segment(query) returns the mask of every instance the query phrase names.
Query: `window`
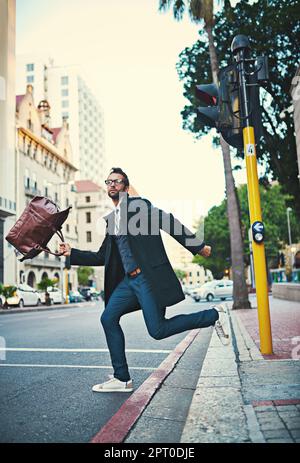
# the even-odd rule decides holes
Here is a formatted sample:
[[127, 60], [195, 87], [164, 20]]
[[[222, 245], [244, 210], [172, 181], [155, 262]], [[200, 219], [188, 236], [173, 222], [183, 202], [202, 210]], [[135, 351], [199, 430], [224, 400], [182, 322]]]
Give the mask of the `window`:
[[29, 72], [33, 72], [34, 70], [34, 64], [32, 63], [28, 64], [26, 66], [26, 71]]
[[69, 224], [66, 224], [66, 231], [69, 232]]
[[62, 115], [62, 119], [68, 119], [69, 117], [69, 113], [67, 112], [63, 112]]
[[34, 81], [34, 76], [32, 75], [28, 75], [26, 79], [27, 81], [27, 83], [33, 83]]
[[61, 79], [61, 85], [68, 85], [69, 81], [69, 80], [68, 76], [62, 76]]
[[197, 276], [199, 277], [200, 276], [200, 272], [198, 270], [197, 272]]
[[90, 196], [86, 196], [86, 198], [85, 198], [87, 203], [91, 202], [90, 201]]
[[91, 233], [92, 232], [88, 231], [86, 233], [87, 238], [87, 242], [91, 242], [92, 240]]
[[63, 100], [62, 103], [62, 107], [65, 108], [69, 107], [69, 101], [67, 100]]
[[67, 88], [63, 88], [61, 92], [61, 95], [64, 96], [69, 96], [69, 90]]
[[91, 213], [90, 212], [86, 212], [86, 223], [91, 223]]
[[192, 272], [189, 272], [189, 276], [192, 277]]
[[55, 202], [58, 202], [58, 194], [59, 193], [55, 192]]
[[27, 187], [29, 190], [30, 186], [30, 181], [29, 170], [27, 169], [25, 169], [24, 181], [24, 185], [26, 189]]
[[34, 190], [37, 190], [37, 178], [36, 173], [33, 173], [32, 176], [32, 185]]

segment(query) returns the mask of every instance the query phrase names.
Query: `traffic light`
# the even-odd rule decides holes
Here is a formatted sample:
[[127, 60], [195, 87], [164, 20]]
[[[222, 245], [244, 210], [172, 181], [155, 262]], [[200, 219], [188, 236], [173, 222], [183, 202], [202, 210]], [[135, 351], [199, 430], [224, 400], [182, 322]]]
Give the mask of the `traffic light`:
[[[199, 116], [204, 125], [217, 129], [228, 144], [240, 150], [244, 149], [243, 136], [244, 118], [242, 109], [240, 105], [240, 86], [236, 64], [232, 64], [220, 70], [218, 77], [219, 85], [212, 83], [210, 84], [196, 85], [195, 94], [196, 98], [200, 101], [201, 105], [197, 108]], [[247, 87], [250, 109], [250, 124], [254, 127], [256, 142], [261, 138], [261, 115], [259, 99], [258, 73], [254, 72], [254, 74], [249, 76], [249, 83]]]

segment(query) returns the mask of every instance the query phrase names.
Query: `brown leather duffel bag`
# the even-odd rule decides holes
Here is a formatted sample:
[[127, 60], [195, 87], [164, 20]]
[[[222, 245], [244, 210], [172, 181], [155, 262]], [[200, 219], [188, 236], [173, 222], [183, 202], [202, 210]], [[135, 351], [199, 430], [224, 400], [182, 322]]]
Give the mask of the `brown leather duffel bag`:
[[52, 252], [47, 246], [47, 244], [56, 232], [62, 241], [65, 241], [61, 230], [63, 224], [67, 218], [72, 206], [69, 206], [67, 209], [60, 211], [57, 205], [47, 197], [39, 196], [35, 196], [29, 203], [20, 217], [5, 238], [19, 253], [23, 254], [21, 261], [35, 257], [43, 251], [60, 257], [64, 253]]

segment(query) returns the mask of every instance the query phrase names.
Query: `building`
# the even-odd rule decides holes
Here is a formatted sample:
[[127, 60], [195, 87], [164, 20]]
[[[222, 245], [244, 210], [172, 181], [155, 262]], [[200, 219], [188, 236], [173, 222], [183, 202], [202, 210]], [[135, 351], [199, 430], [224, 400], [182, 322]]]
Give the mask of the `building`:
[[[68, 126], [65, 121], [62, 127], [52, 129], [49, 122], [51, 111], [49, 104], [46, 100], [42, 100], [36, 108], [34, 100], [32, 85], [28, 84], [24, 95], [17, 96], [16, 119], [17, 140], [16, 153], [16, 193], [17, 203], [16, 214], [18, 218], [34, 196], [39, 195], [48, 197], [64, 209], [71, 205], [75, 205], [75, 192], [73, 187], [76, 168], [72, 162], [72, 151], [69, 136]], [[17, 261], [17, 266], [15, 278], [16, 283], [26, 283], [36, 288], [38, 282], [45, 277], [58, 279], [61, 290], [65, 284], [63, 270], [65, 259], [45, 253], [41, 253], [33, 259], [22, 262]], [[77, 244], [76, 212], [74, 207], [62, 229], [65, 240], [73, 245]], [[54, 251], [58, 250], [59, 238], [55, 234], [48, 244], [50, 249]], [[77, 287], [77, 271], [70, 269], [70, 285]]]
[[[77, 192], [76, 205], [78, 221], [78, 248], [84, 250], [97, 251], [104, 239], [105, 233], [105, 223], [103, 216], [107, 209], [107, 204], [106, 192], [103, 187], [100, 186], [90, 180], [80, 180], [75, 183]], [[104, 289], [104, 272], [103, 267], [94, 267], [94, 275], [90, 278], [92, 285], [99, 291]]]
[[16, 261], [14, 252], [12, 247], [4, 238], [15, 222], [16, 206], [15, 175], [16, 168], [15, 151], [15, 41], [15, 0], [0, 0], [0, 42], [1, 46], [0, 61], [0, 283], [9, 284], [14, 284]]
[[17, 91], [21, 92], [25, 85], [30, 83], [33, 87], [34, 95], [36, 101], [46, 100], [51, 102], [51, 124], [55, 127], [61, 127], [63, 119], [69, 122], [70, 138], [73, 151], [73, 163], [78, 169], [75, 178], [79, 180], [88, 179], [98, 184], [103, 184], [107, 170], [105, 158], [103, 112], [97, 100], [81, 77], [77, 66], [56, 66], [52, 59], [47, 60], [42, 57], [24, 56], [17, 56]]

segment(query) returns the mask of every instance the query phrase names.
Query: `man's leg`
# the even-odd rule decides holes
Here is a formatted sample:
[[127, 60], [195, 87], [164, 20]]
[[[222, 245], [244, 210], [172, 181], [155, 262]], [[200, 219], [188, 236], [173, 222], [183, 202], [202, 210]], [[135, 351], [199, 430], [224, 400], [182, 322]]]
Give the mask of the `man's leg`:
[[150, 285], [141, 272], [136, 278], [129, 280], [129, 284], [133, 289], [142, 308], [144, 318], [149, 334], [156, 339], [163, 339], [187, 330], [198, 328], [208, 327], [215, 324], [219, 317], [218, 311], [213, 308], [195, 313], [178, 315], [168, 319], [165, 318], [165, 309], [158, 307], [156, 302]]
[[115, 289], [112, 294], [104, 311], [101, 317], [101, 321], [105, 334], [108, 347], [110, 354], [115, 377], [122, 381], [129, 381], [130, 377], [125, 352], [125, 340], [123, 332], [119, 322], [122, 315], [137, 310], [138, 301], [134, 293], [127, 283], [127, 278], [125, 277]]

